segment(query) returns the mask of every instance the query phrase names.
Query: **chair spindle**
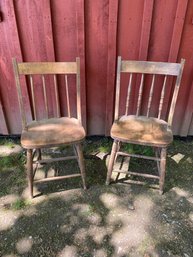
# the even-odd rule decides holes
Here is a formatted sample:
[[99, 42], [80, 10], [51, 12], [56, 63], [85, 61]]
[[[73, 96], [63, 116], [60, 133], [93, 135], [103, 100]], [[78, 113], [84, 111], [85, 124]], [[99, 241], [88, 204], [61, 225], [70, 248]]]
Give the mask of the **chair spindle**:
[[155, 74], [153, 74], [151, 86], [150, 90], [148, 103], [147, 112], [147, 117], [149, 117], [149, 115], [152, 99], [153, 94], [155, 79]]
[[142, 96], [143, 88], [144, 82], [143, 84], [144, 80], [144, 74], [142, 74], [141, 79], [139, 91], [138, 101], [137, 104], [137, 110], [136, 115], [139, 116], [140, 109], [141, 105]]
[[44, 100], [46, 112], [47, 117], [48, 119], [48, 104], [46, 90], [45, 80], [45, 76], [43, 74], [42, 76], [42, 82], [43, 86]]
[[65, 77], [65, 81], [66, 93], [67, 103], [67, 107], [68, 117], [71, 117], [70, 103], [69, 100], [69, 93], [68, 82], [68, 78], [66, 74]]
[[161, 115], [163, 104], [163, 102], [165, 94], [165, 90], [167, 78], [167, 75], [165, 75], [164, 80], [163, 86], [160, 99], [159, 108], [158, 119], [162, 118], [161, 117]]
[[35, 101], [34, 88], [33, 79], [32, 75], [29, 75], [30, 79], [31, 92], [32, 96], [33, 111], [34, 113], [34, 119], [37, 120], [37, 116], [36, 107]]
[[132, 81], [132, 73], [130, 73], [129, 83], [128, 88], [127, 95], [126, 104], [125, 115], [127, 116], [128, 115], [128, 111], [130, 100], [131, 89]]
[[54, 73], [54, 85], [55, 93], [56, 107], [56, 111], [57, 113], [56, 112], [57, 117], [60, 117], [60, 113], [59, 100], [58, 87], [56, 75]]

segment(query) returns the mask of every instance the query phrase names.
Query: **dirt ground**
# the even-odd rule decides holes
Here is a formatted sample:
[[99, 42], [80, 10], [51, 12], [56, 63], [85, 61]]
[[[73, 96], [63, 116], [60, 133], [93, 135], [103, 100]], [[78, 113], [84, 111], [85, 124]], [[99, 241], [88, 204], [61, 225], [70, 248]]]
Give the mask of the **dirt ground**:
[[[37, 257], [41, 256], [72, 257], [80, 256], [85, 257], [103, 257], [107, 256], [118, 257], [165, 257], [169, 256], [182, 257], [193, 257], [193, 138], [183, 139], [176, 138], [168, 150], [167, 163], [167, 172], [164, 195], [160, 195], [156, 187], [158, 181], [140, 181], [132, 177], [119, 177], [117, 181], [108, 186], [104, 185], [107, 171], [106, 166], [112, 142], [109, 138], [93, 137], [87, 139], [84, 145], [84, 151], [86, 166], [88, 190], [83, 191], [80, 177], [59, 182], [54, 182], [35, 184], [35, 193], [36, 197], [32, 200], [28, 200], [27, 186], [25, 176], [25, 153], [21, 148], [18, 140], [4, 139], [0, 140], [0, 257], [32, 256]], [[77, 164], [73, 160], [69, 162], [39, 167], [36, 177], [52, 176], [56, 171], [59, 175], [78, 170]], [[134, 160], [131, 168], [155, 172], [155, 168], [151, 163]], [[58, 156], [67, 154], [71, 149], [67, 147], [44, 152], [45, 157], [51, 155]], [[139, 149], [125, 148], [129, 151], [139, 151]]]

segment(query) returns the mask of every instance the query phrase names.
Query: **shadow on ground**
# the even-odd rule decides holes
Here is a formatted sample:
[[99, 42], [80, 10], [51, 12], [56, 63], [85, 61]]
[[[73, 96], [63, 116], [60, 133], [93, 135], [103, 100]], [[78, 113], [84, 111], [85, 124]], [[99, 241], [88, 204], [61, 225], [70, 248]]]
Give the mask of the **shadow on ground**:
[[[175, 140], [168, 150], [166, 189], [164, 195], [160, 196], [157, 190], [148, 187], [148, 183], [144, 186], [127, 183], [114, 183], [109, 186], [104, 185], [106, 174], [106, 159], [112, 143], [111, 139], [101, 138], [92, 138], [87, 140], [84, 147], [86, 163], [88, 191], [81, 190], [81, 179], [72, 179], [61, 182], [53, 182], [35, 185], [38, 196], [31, 201], [26, 199], [26, 186], [23, 154], [22, 150], [14, 155], [5, 156], [1, 158], [0, 185], [0, 256], [6, 257], [25, 256], [97, 256], [143, 257], [170, 256], [189, 257], [193, 256], [193, 157], [192, 151], [193, 145], [192, 141]], [[55, 170], [60, 175], [67, 170], [76, 171], [76, 163], [70, 162], [66, 165], [62, 162], [60, 166], [41, 167], [38, 176], [47, 176]], [[56, 154], [65, 153], [66, 149], [61, 149]], [[12, 147], [14, 150], [14, 141]]]

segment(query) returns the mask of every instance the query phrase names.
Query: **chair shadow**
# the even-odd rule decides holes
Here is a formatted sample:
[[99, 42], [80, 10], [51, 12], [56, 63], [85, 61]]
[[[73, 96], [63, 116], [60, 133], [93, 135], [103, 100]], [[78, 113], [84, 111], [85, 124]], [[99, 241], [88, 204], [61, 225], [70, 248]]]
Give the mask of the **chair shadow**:
[[[38, 179], [44, 178], [55, 177], [63, 176], [78, 173], [80, 173], [80, 171], [77, 160], [69, 160], [67, 161], [62, 161], [49, 163], [41, 165], [37, 168], [35, 176], [34, 184], [35, 190], [34, 197], [38, 197], [38, 196], [67, 190], [78, 189], [82, 188], [83, 189], [81, 177], [70, 178], [50, 181], [38, 182]], [[96, 155], [92, 155], [88, 154], [90, 155], [85, 155], [85, 160], [86, 178], [87, 190], [93, 186], [98, 185], [104, 185], [106, 177], [107, 172], [106, 163], [106, 156], [102, 159]], [[57, 157], [61, 157], [60, 153]], [[50, 156], [53, 157], [55, 156]]]

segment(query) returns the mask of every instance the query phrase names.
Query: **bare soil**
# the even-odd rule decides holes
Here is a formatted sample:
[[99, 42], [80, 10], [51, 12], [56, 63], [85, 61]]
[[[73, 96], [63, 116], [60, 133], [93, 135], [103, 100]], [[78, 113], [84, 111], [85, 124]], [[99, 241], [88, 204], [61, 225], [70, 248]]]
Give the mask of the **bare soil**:
[[[82, 188], [81, 179], [77, 178], [68, 180], [38, 184], [34, 186], [36, 197], [29, 202], [25, 174], [25, 152], [20, 148], [18, 140], [1, 140], [0, 155], [0, 256], [4, 257], [29, 256], [37, 257], [41, 256], [72, 257], [80, 256], [85, 257], [103, 257], [107, 256], [120, 257], [165, 257], [169, 256], [176, 257], [193, 257], [193, 138], [183, 140], [177, 137], [168, 149], [167, 164], [167, 172], [164, 195], [159, 195], [157, 188], [157, 181], [140, 181], [132, 177], [120, 177], [109, 186], [104, 185], [107, 171], [106, 165], [112, 143], [110, 138], [93, 137], [87, 139], [84, 145], [84, 151], [87, 175], [88, 190], [84, 191]], [[74, 160], [67, 163], [62, 162], [52, 165], [39, 167], [36, 177], [53, 176], [56, 172], [58, 175], [76, 171], [78, 167]], [[151, 163], [134, 160], [131, 168], [146, 170], [150, 172], [155, 172], [155, 168]], [[58, 156], [67, 154], [71, 149], [67, 147], [44, 152], [45, 157], [51, 155]]]

